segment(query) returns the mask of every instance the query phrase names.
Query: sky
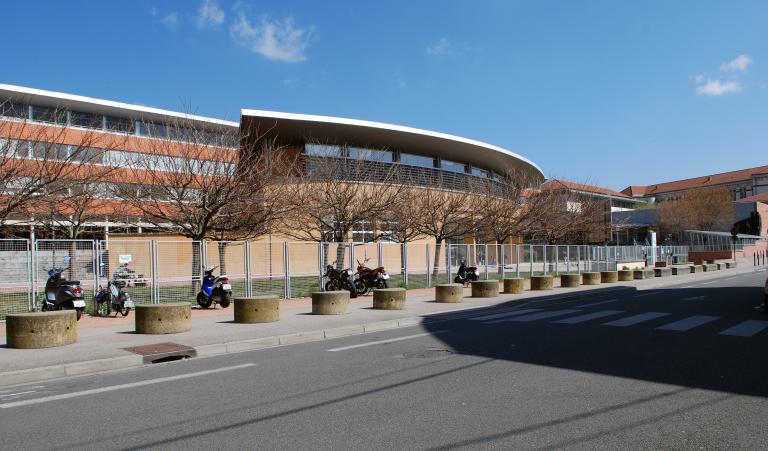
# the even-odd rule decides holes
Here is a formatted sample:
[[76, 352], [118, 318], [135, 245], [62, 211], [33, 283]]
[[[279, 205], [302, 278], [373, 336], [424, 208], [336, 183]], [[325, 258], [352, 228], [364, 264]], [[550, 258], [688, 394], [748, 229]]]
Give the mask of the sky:
[[547, 0], [453, 1], [245, 1], [213, 0], [53, 1], [5, 1], [0, 12], [3, 55], [0, 59], [0, 82], [239, 120], [240, 108], [248, 108], [364, 119], [439, 131], [494, 144], [525, 156], [541, 167], [547, 176], [597, 184], [620, 190], [629, 185], [650, 184], [768, 164], [768, 3], [764, 1], [551, 1]]

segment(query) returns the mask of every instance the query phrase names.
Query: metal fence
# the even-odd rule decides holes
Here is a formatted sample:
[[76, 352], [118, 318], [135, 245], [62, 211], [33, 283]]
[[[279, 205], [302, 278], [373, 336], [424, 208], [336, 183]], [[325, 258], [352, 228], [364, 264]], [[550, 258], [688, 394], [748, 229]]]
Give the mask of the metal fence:
[[481, 278], [494, 279], [617, 269], [622, 262], [682, 261], [687, 258], [687, 247], [605, 246], [512, 244], [436, 244], [432, 242], [394, 243], [390, 242], [358, 243], [277, 242], [267, 241], [214, 242], [179, 240], [38, 240], [34, 242], [19, 240], [0, 240], [0, 315], [37, 309], [43, 293], [48, 270], [54, 267], [63, 267], [67, 278], [79, 280], [90, 304], [99, 286], [116, 279], [124, 282], [136, 303], [193, 302], [200, 287], [204, 267], [218, 266], [217, 274], [226, 274], [230, 279], [235, 296], [262, 294], [274, 294], [284, 298], [301, 298], [323, 289], [325, 267], [330, 264], [355, 270], [358, 262], [370, 267], [384, 266], [391, 277], [389, 282], [391, 287], [424, 288], [451, 281], [462, 261], [480, 269]]

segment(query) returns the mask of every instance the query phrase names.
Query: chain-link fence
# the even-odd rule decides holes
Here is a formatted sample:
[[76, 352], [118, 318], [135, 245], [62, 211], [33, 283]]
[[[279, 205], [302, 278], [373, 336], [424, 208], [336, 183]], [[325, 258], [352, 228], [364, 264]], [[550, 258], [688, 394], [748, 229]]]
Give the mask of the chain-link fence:
[[506, 277], [529, 277], [534, 275], [613, 270], [630, 263], [664, 261], [675, 263], [687, 261], [688, 248], [684, 246], [611, 246], [500, 244], [467, 244], [423, 242], [400, 243], [386, 242], [364, 243], [339, 243], [252, 241], [207, 242], [184, 240], [161, 240], [125, 239], [102, 241], [80, 240], [0, 240], [0, 316], [38, 308], [49, 270], [54, 267], [65, 268], [65, 278], [80, 281], [88, 302], [92, 303], [96, 289], [110, 280], [122, 281], [136, 303], [195, 302], [205, 267], [217, 267], [215, 274], [228, 275], [235, 296], [273, 294], [285, 298], [307, 297], [314, 291], [322, 290], [325, 282], [323, 276], [328, 265], [355, 272], [358, 266], [383, 267], [390, 273], [390, 287], [424, 288], [451, 281], [462, 262], [478, 268], [482, 279], [502, 279]]

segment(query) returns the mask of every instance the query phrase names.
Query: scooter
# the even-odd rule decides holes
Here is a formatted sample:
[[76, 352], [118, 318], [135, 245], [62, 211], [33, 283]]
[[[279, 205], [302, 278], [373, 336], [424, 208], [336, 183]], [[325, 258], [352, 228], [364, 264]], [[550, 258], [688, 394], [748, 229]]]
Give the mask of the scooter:
[[460, 283], [465, 285], [471, 281], [475, 281], [479, 280], [479, 271], [477, 267], [473, 266], [466, 266], [466, 262], [462, 261], [459, 267], [456, 275], [454, 279], [454, 283]]
[[[370, 290], [374, 288], [388, 288], [388, 282], [389, 276], [384, 267], [379, 267], [374, 269], [367, 267], [359, 261], [357, 261], [357, 278], [355, 281], [355, 289], [359, 295], [365, 295]], [[367, 258], [364, 263], [368, 262]]]
[[232, 300], [232, 288], [227, 276], [223, 276], [217, 277], [212, 274], [216, 267], [211, 267], [206, 270], [202, 279], [202, 285], [196, 299], [199, 306], [204, 309], [209, 308], [214, 302], [222, 307], [227, 308]]
[[99, 291], [95, 298], [97, 312], [106, 316], [110, 315], [113, 310], [116, 317], [119, 312], [123, 316], [127, 316], [132, 308], [135, 306], [127, 291], [124, 290], [125, 282], [120, 280], [114, 280], [107, 283], [106, 287], [99, 287]]
[[41, 306], [42, 311], [66, 310], [75, 309], [78, 321], [81, 317], [86, 305], [83, 292], [79, 281], [69, 281], [61, 276], [65, 269], [54, 267], [48, 271], [49, 277], [45, 286], [45, 290]]

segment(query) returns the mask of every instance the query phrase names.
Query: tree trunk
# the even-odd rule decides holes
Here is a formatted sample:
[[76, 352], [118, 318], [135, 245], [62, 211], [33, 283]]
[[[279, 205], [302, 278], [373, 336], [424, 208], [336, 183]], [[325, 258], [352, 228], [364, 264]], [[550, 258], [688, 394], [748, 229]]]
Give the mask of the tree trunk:
[[202, 270], [201, 272], [202, 258], [201, 251], [202, 243], [199, 241], [192, 241], [192, 252], [191, 273], [192, 283], [191, 285], [193, 293], [195, 295], [200, 288], [201, 281], [196, 279], [196, 278], [201, 276]]
[[433, 268], [427, 269], [432, 271], [432, 280], [434, 284], [439, 273], [439, 261], [442, 245], [443, 240], [436, 240], [435, 246], [435, 250], [433, 264]]
[[336, 266], [337, 270], [344, 270], [344, 260], [346, 247], [346, 243], [344, 241], [340, 241], [337, 248], [336, 255]]
[[226, 250], [229, 243], [227, 242], [218, 242], [219, 264], [220, 272], [218, 272], [222, 275], [227, 275], [226, 268]]

